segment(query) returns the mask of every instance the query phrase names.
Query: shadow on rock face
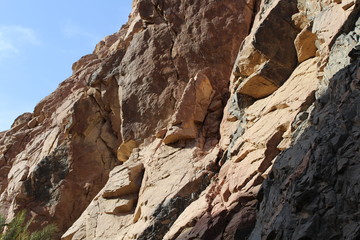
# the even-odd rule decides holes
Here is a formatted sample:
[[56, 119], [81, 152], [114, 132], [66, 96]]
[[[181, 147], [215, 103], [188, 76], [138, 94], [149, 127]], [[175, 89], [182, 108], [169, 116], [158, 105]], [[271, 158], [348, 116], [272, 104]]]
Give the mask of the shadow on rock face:
[[328, 89], [315, 103], [315, 107], [310, 116], [310, 126], [305, 128], [300, 124], [301, 131], [292, 147], [281, 153], [277, 158], [267, 180], [263, 184], [259, 197], [260, 205], [258, 211], [257, 222], [250, 239], [360, 239], [360, 215], [356, 214], [359, 208], [360, 186], [360, 164], [359, 160], [360, 117], [360, 60], [353, 58], [352, 63], [339, 71], [331, 78]]
[[58, 194], [53, 194], [56, 192], [56, 188], [60, 185], [61, 181], [65, 178], [68, 173], [69, 169], [69, 164], [67, 160], [68, 151], [66, 146], [61, 146], [56, 148], [52, 154], [46, 157], [40, 161], [36, 168], [32, 173], [31, 177], [25, 180], [24, 184], [25, 186], [25, 194], [30, 198], [34, 198], [35, 201], [44, 202], [49, 202], [52, 198], [56, 198]]

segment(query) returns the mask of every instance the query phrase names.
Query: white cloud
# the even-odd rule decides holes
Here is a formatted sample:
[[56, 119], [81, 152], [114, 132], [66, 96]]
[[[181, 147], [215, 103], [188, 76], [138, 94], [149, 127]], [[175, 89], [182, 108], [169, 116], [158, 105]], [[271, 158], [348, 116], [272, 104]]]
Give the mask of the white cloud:
[[78, 38], [78, 37], [82, 38], [86, 38], [93, 39], [95, 36], [91, 33], [86, 31], [76, 24], [70, 20], [69, 19], [66, 23], [61, 26], [61, 30], [65, 37], [69, 39]]
[[16, 25], [9, 26], [0, 25], [0, 58], [7, 57], [20, 53], [22, 48], [29, 45], [39, 45], [40, 42], [34, 30], [24, 27]]
[[41, 44], [37, 37], [35, 31], [29, 28], [27, 28], [20, 26], [13, 26], [9, 27], [8, 25], [8, 30], [13, 32], [15, 36], [20, 37], [20, 41], [22, 41], [26, 43], [29, 43], [35, 45]]
[[4, 52], [18, 52], [18, 50], [13, 44], [11, 40], [12, 39], [7, 38], [3, 32], [0, 32], [0, 54]]

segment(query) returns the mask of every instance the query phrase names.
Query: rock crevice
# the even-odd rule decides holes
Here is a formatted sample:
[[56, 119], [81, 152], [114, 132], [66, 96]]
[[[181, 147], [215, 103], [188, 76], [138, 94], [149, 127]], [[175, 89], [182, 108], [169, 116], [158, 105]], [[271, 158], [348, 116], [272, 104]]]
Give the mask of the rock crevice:
[[28, 217], [34, 219], [30, 227], [35, 229], [54, 222], [58, 227], [57, 239], [75, 240], [94, 239], [226, 239], [356, 239], [360, 237], [357, 213], [359, 205], [358, 142], [358, 101], [360, 76], [359, 63], [359, 1], [261, 0], [197, 0], [189, 1], [167, 0], [135, 0], [128, 22], [118, 31], [99, 42], [92, 53], [83, 57], [72, 65], [73, 74], [35, 107], [34, 112], [20, 115], [9, 130], [0, 133], [0, 212], [10, 220], [22, 209], [28, 209]]

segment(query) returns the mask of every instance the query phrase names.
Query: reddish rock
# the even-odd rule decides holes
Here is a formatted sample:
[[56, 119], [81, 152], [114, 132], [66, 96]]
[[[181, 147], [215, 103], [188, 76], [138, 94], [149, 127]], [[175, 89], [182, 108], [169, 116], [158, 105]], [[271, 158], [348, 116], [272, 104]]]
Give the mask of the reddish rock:
[[73, 74], [36, 106], [33, 113], [26, 113], [16, 119], [11, 129], [0, 133], [0, 212], [10, 220], [20, 209], [27, 209], [34, 218], [30, 228], [36, 230], [49, 222], [59, 226], [58, 238], [67, 239], [261, 239], [356, 239], [360, 237], [356, 218], [358, 187], [358, 142], [359, 50], [357, 46], [360, 32], [358, 19], [359, 7], [357, 1], [310, 1], [306, 0], [242, 1], [229, 0], [215, 1], [135, 0], [128, 22], [118, 32], [106, 37], [97, 44], [93, 52], [73, 64]]
[[[283, 84], [297, 65], [296, 52], [293, 42], [299, 31], [292, 22], [292, 15], [297, 12], [296, 1], [274, 1], [263, 6], [260, 14], [256, 17], [251, 31], [242, 46], [235, 64], [234, 79], [236, 85], [239, 85], [237, 91], [242, 94], [248, 95], [256, 99], [262, 98], [271, 94]], [[283, 36], [287, 36], [285, 39]]]

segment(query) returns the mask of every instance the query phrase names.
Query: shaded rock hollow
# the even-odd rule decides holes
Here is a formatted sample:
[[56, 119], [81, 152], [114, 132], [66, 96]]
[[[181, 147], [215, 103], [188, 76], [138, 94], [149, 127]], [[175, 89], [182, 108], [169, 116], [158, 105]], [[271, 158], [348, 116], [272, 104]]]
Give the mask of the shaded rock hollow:
[[59, 226], [58, 238], [65, 239], [336, 239], [356, 239], [360, 237], [358, 215], [359, 202], [357, 108], [358, 83], [360, 78], [359, 61], [359, 1], [264, 0], [218, 1], [135, 0], [128, 22], [117, 32], [98, 43], [93, 53], [83, 57], [73, 65], [73, 74], [37, 105], [32, 113], [25, 113], [16, 119], [10, 130], [0, 133], [0, 212], [10, 220], [20, 209], [27, 209], [29, 216], [35, 217], [31, 228], [37, 228], [53, 222]]

